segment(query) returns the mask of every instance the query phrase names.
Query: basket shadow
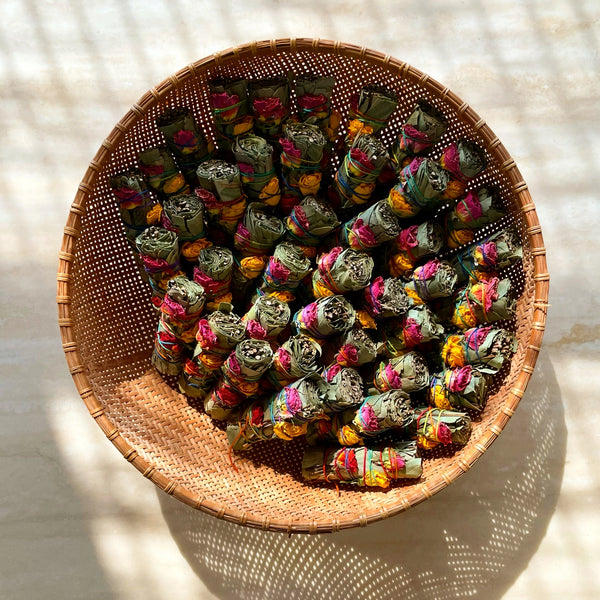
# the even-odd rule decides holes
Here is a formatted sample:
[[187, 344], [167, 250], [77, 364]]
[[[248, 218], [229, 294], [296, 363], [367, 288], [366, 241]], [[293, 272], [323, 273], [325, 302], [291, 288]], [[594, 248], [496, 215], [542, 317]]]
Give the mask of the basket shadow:
[[385, 599], [407, 594], [411, 598], [433, 599], [464, 596], [500, 598], [523, 570], [541, 542], [555, 508], [563, 475], [567, 434], [560, 392], [551, 360], [542, 352], [524, 400], [501, 436], [468, 474], [428, 501], [397, 517], [360, 528], [322, 536], [299, 535], [290, 537], [233, 525], [194, 510], [157, 491], [164, 518], [183, 556], [212, 593], [221, 598], [300, 598], [311, 597]]

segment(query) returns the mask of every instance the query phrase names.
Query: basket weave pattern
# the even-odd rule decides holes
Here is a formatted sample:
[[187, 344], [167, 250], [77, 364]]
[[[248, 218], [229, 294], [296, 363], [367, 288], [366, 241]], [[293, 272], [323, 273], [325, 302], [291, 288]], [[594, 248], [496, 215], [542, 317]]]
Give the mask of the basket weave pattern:
[[[70, 372], [91, 416], [128, 461], [163, 490], [195, 508], [236, 523], [278, 531], [319, 533], [354, 527], [385, 518], [424, 501], [467, 471], [501, 432], [523, 396], [539, 352], [546, 319], [549, 280], [541, 228], [526, 184], [505, 147], [473, 109], [434, 79], [407, 64], [371, 50], [337, 42], [306, 39], [284, 39], [245, 45], [214, 55], [186, 67], [146, 93], [117, 124], [98, 150], [79, 187], [68, 217], [59, 258], [57, 298], [61, 336]], [[476, 422], [468, 445], [451, 454], [441, 450], [427, 452], [423, 476], [418, 483], [394, 483], [387, 491], [343, 487], [340, 493], [330, 485], [304, 485], [299, 474], [303, 442], [260, 444], [248, 453], [234, 457], [237, 471], [230, 466], [226, 434], [195, 404], [177, 391], [150, 366], [156, 316], [149, 301], [150, 289], [142, 280], [124, 235], [108, 177], [137, 164], [137, 151], [164, 143], [154, 119], [169, 106], [189, 106], [206, 135], [216, 140], [208, 99], [208, 80], [218, 76], [261, 78], [289, 72], [335, 76], [336, 84], [331, 106], [345, 116], [352, 96], [364, 85], [374, 81], [398, 91], [399, 108], [379, 137], [388, 146], [419, 98], [426, 98], [446, 114], [450, 125], [438, 148], [464, 135], [487, 150], [489, 165], [472, 186], [497, 185], [510, 214], [481, 232], [487, 235], [513, 222], [522, 239], [523, 263], [510, 269], [507, 275], [521, 294], [513, 327], [520, 343], [511, 363], [495, 378], [496, 383], [480, 420]]]

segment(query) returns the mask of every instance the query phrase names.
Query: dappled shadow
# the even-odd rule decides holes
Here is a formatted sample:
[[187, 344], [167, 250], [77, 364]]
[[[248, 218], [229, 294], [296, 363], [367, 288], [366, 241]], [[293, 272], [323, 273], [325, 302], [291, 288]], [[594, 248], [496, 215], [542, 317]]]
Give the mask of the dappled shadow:
[[500, 437], [469, 473], [433, 498], [403, 514], [367, 527], [321, 536], [297, 535], [289, 538], [284, 535], [254, 530], [223, 522], [187, 507], [158, 492], [164, 517], [183, 555], [208, 588], [220, 598], [356, 598], [379, 600], [398, 597], [431, 599], [467, 596], [491, 599], [500, 598], [526, 566], [544, 535], [558, 498], [564, 465], [567, 435], [560, 393], [552, 363], [542, 352], [524, 400]]

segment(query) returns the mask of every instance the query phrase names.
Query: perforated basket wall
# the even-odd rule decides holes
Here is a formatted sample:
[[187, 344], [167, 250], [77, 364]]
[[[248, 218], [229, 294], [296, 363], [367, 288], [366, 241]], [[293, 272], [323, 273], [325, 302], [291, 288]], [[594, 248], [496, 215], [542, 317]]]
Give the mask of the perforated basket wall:
[[[59, 325], [68, 366], [85, 405], [102, 430], [128, 461], [159, 487], [189, 505], [223, 519], [250, 526], [289, 532], [327, 532], [362, 525], [394, 515], [431, 497], [469, 469], [499, 435], [522, 398], [536, 362], [545, 326], [549, 279], [541, 230], [529, 192], [515, 163], [497, 137], [471, 107], [438, 82], [409, 65], [374, 51], [336, 42], [302, 39], [284, 39], [245, 45], [205, 58], [179, 71], [145, 94], [106, 137], [84, 176], [70, 210], [59, 257], [58, 298]], [[163, 142], [154, 120], [167, 106], [189, 106], [207, 135], [215, 138], [208, 100], [207, 81], [215, 76], [264, 77], [286, 72], [334, 75], [337, 83], [331, 104], [343, 115], [347, 113], [350, 97], [364, 85], [376, 81], [397, 91], [401, 104], [380, 138], [389, 145], [419, 97], [424, 97], [441, 109], [449, 119], [449, 129], [439, 146], [465, 135], [487, 149], [489, 166], [473, 183], [472, 188], [491, 182], [499, 186], [510, 215], [481, 234], [488, 234], [512, 222], [518, 227], [524, 248], [524, 262], [508, 274], [520, 295], [516, 319], [507, 326], [515, 330], [520, 344], [511, 364], [502, 373], [466, 447], [452, 453], [430, 453], [424, 465], [424, 474], [418, 483], [396, 484], [387, 490], [340, 487], [305, 485], [300, 476], [301, 443], [276, 442], [236, 457], [237, 472], [230, 465], [225, 431], [163, 380], [150, 363], [156, 317], [150, 303], [150, 288], [143, 282], [123, 232], [114, 198], [108, 184], [109, 177], [136, 164], [138, 150]]]

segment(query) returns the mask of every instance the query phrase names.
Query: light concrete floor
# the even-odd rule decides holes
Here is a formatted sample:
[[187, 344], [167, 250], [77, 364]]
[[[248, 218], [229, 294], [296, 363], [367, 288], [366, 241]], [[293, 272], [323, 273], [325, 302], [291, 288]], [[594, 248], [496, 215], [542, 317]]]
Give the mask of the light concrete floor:
[[[600, 597], [597, 569], [600, 540], [599, 412], [597, 406], [600, 322], [598, 271], [600, 116], [600, 4], [595, 0], [536, 0], [304, 1], [106, 0], [94, 3], [74, 0], [3, 0], [0, 23], [0, 160], [0, 273], [4, 284], [0, 316], [0, 457], [2, 484], [0, 508], [0, 598], [151, 600], [201, 598], [378, 598], [595, 599]], [[114, 124], [145, 91], [188, 63], [233, 45], [273, 37], [321, 37], [363, 45], [404, 60], [444, 83], [483, 116], [516, 160], [535, 201], [548, 251], [552, 305], [540, 360], [520, 407], [500, 438], [467, 475], [429, 501], [391, 520], [333, 536], [289, 538], [230, 525], [188, 509], [157, 489], [121, 458], [87, 413], [68, 374], [59, 339], [54, 298], [57, 255], [69, 206], [89, 161]]]

